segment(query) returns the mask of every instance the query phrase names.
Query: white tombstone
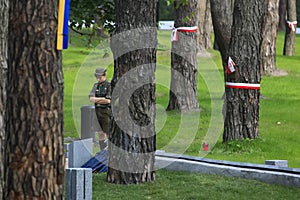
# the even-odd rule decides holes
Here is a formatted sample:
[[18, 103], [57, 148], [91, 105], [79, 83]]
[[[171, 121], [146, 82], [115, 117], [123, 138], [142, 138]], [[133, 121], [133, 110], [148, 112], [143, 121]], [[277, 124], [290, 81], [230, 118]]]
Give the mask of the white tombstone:
[[84, 164], [90, 159], [93, 157], [93, 138], [88, 138], [86, 139], [78, 140], [73, 142], [68, 145], [69, 146], [68, 155], [68, 167], [71, 168], [79, 168]]

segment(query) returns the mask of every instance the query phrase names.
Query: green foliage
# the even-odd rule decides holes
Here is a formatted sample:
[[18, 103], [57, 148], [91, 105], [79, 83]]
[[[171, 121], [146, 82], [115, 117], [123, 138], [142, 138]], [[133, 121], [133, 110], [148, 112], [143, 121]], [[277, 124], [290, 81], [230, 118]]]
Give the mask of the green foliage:
[[174, 4], [173, 0], [159, 0], [159, 20], [162, 21], [169, 21], [174, 19]]
[[[114, 22], [115, 20], [114, 5], [114, 1], [112, 0], [102, 0], [98, 1], [94, 0], [72, 0], [71, 2], [70, 15], [70, 27], [72, 28], [81, 29], [84, 27], [89, 28], [93, 26], [97, 27], [97, 26], [106, 28], [110, 31], [112, 31], [114, 27], [113, 28], [113, 24], [106, 22]], [[95, 24], [95, 17], [98, 17], [100, 24]]]
[[188, 5], [188, 0], [182, 0], [181, 3], [181, 5]]
[[188, 16], [186, 16], [183, 21], [186, 23], [190, 22], [191, 18]]
[[246, 139], [244, 140], [236, 140], [225, 143], [218, 143], [214, 148], [211, 153], [211, 155], [220, 153], [225, 154], [243, 154], [243, 155], [255, 153], [261, 153], [260, 143], [261, 143], [265, 142], [261, 139]]

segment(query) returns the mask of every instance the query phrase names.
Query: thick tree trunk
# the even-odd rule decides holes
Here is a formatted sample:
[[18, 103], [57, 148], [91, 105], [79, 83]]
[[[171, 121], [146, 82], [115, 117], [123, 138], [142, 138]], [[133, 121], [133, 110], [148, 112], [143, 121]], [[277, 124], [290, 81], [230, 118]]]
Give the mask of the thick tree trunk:
[[278, 31], [286, 31], [286, 27], [287, 13], [287, 0], [279, 0], [279, 18]]
[[210, 0], [211, 6], [212, 19], [215, 37], [215, 43], [216, 43], [221, 54], [224, 67], [227, 65], [226, 62], [228, 58], [228, 52], [231, 36], [231, 28], [233, 19], [232, 10], [232, 0]]
[[260, 103], [259, 99], [260, 91], [247, 88], [229, 88], [228, 85], [232, 82], [240, 85], [240, 83], [253, 84], [260, 84], [261, 77], [260, 72], [260, 51], [262, 39], [262, 27], [264, 7], [264, 2], [260, 0], [250, 0], [246, 1], [240, 0], [235, 0], [234, 17], [230, 46], [228, 55], [233, 59], [236, 65], [236, 69], [235, 73], [229, 75], [225, 75], [226, 84], [227, 86], [225, 92], [225, 118], [223, 140], [224, 142], [232, 140], [249, 138], [253, 139], [258, 137], [259, 132], [258, 131], [259, 113]]
[[[197, 32], [178, 32], [178, 41], [172, 41], [171, 64], [171, 77], [170, 96], [168, 105], [167, 110], [199, 110], [197, 95], [197, 40]], [[198, 9], [197, 8], [197, 0], [191, 0], [183, 6], [181, 0], [177, 0], [174, 4], [175, 4], [175, 22], [174, 24], [175, 28], [182, 27], [192, 27], [197, 26]]]
[[5, 131], [5, 120], [6, 100], [7, 96], [6, 96], [7, 74], [7, 61], [8, 57], [7, 53], [8, 47], [7, 49], [8, 41], [8, 26], [9, 2], [8, 0], [4, 0], [0, 2], [0, 13], [2, 13], [2, 17], [0, 19], [0, 25], [1, 23], [0, 30], [0, 200], [2, 200], [3, 196], [3, 190], [4, 182], [3, 178], [4, 174], [4, 153]]
[[268, 75], [272, 74], [272, 72], [276, 70], [276, 44], [277, 30], [279, 19], [278, 11], [279, 5], [279, 0], [269, 0], [265, 1], [265, 16], [263, 28], [263, 38], [261, 52], [261, 60], [260, 67], [262, 76], [263, 75]]
[[109, 136], [108, 166], [107, 181], [111, 183], [122, 184], [135, 184], [147, 182], [151, 182], [155, 180], [155, 169], [154, 169], [156, 145], [155, 120], [155, 79], [156, 57], [157, 32], [156, 23], [157, 1], [115, 0], [116, 22], [116, 31], [111, 41], [111, 46], [114, 56], [114, 74], [112, 82], [112, 87], [113, 91], [112, 98], [112, 108], [113, 114], [111, 128]]
[[211, 17], [210, 0], [204, 0], [198, 2], [198, 40], [198, 49], [200, 53], [208, 49], [212, 48], [212, 40], [211, 42], [212, 36], [212, 21]]
[[[285, 41], [284, 46], [283, 55], [288, 56], [293, 56], [295, 52], [295, 40], [296, 32], [294, 31], [290, 28], [288, 23], [286, 23], [286, 28]], [[296, 6], [296, 0], [288, 0], [287, 7], [287, 21], [291, 22], [295, 22], [297, 21]], [[295, 27], [296, 29], [296, 25], [291, 25]]]
[[63, 78], [61, 60], [61, 54], [56, 48], [58, 1], [54, 0], [26, 1], [20, 1], [12, 0], [10, 6], [8, 56], [9, 60], [8, 65], [7, 110], [7, 131], [5, 155], [5, 186], [4, 199], [63, 199], [64, 169], [63, 132]]

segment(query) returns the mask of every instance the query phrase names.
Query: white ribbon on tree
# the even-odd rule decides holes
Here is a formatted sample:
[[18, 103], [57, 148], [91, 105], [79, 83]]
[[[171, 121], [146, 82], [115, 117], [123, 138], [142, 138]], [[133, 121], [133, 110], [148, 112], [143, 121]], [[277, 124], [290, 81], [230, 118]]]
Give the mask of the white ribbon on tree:
[[230, 82], [226, 82], [226, 87], [229, 88], [245, 89], [256, 90], [260, 90], [260, 84], [244, 83], [238, 83]]
[[295, 26], [297, 25], [297, 21], [292, 21], [294, 22], [288, 21], [287, 22], [291, 31], [295, 32], [296, 30]]
[[197, 26], [192, 26], [194, 27], [183, 27], [173, 28], [172, 34], [171, 37], [171, 41], [178, 41], [178, 32], [196, 32], [198, 28]]

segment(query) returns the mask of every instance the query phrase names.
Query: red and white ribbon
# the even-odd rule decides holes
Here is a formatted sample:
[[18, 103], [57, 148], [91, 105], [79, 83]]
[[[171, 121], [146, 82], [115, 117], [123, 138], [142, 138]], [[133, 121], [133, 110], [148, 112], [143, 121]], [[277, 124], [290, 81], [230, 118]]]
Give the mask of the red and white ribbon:
[[235, 64], [233, 60], [232, 61], [231, 57], [228, 58], [228, 63], [226, 73], [229, 74], [233, 73], [235, 70]]
[[172, 32], [171, 39], [171, 41], [178, 41], [178, 32], [196, 32], [198, 28], [196, 27], [198, 26], [193, 26], [195, 27], [182, 27], [174, 28]]
[[229, 88], [247, 89], [254, 90], [260, 90], [260, 84], [244, 83], [238, 83], [230, 82], [226, 82], [226, 87]]
[[291, 31], [295, 32], [296, 30], [295, 26], [297, 25], [297, 21], [292, 21], [294, 22], [287, 21], [288, 24]]

